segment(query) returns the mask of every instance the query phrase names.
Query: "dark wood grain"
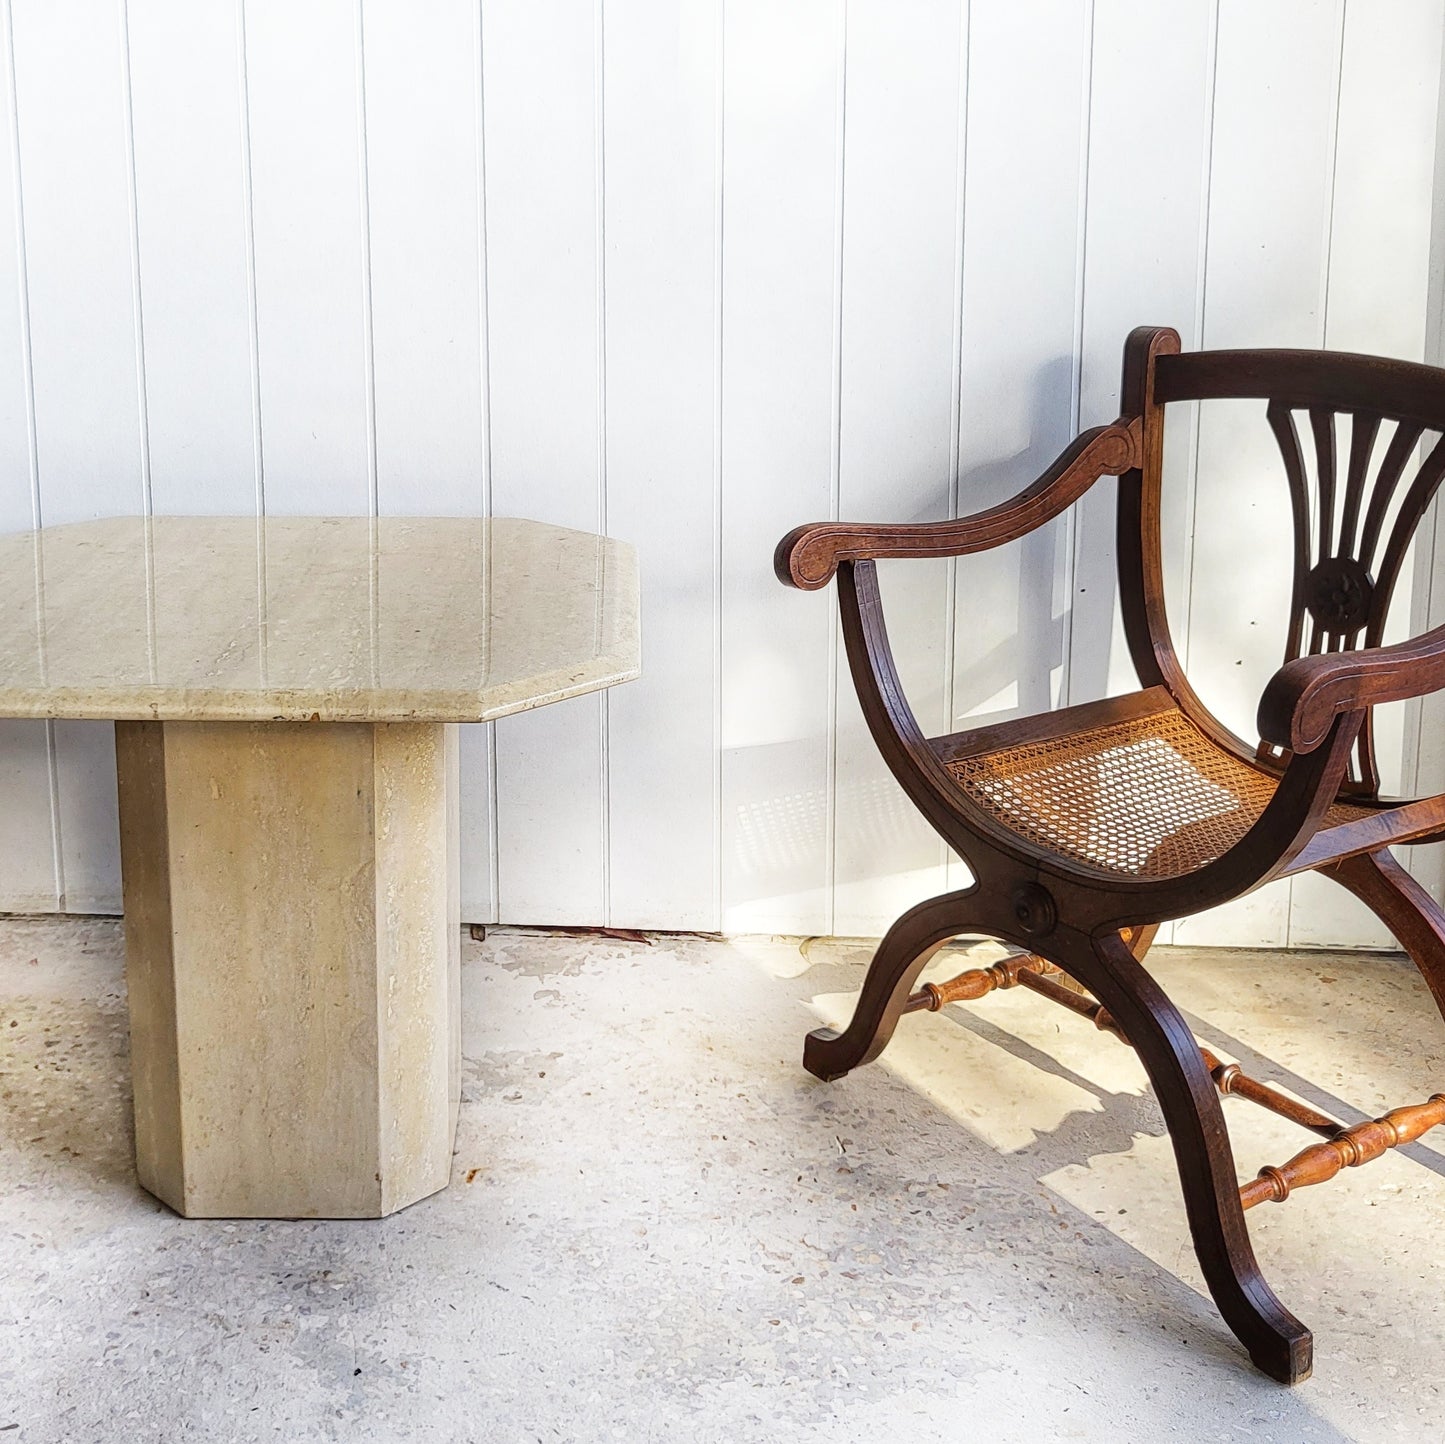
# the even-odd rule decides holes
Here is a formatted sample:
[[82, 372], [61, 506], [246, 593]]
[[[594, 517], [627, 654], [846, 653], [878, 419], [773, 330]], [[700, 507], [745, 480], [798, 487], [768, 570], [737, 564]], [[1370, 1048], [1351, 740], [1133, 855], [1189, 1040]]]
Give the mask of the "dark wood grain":
[[1335, 414], [1333, 410], [1316, 407], [1309, 410], [1309, 417], [1315, 445], [1316, 463], [1317, 526], [1316, 557], [1322, 559], [1333, 555], [1334, 506], [1336, 481], [1335, 437]]
[[1338, 551], [1353, 553], [1357, 543], [1357, 528], [1368, 477], [1368, 470], [1382, 418], [1377, 415], [1358, 413], [1354, 419], [1351, 432], [1351, 444], [1342, 514], [1339, 530]]
[[1409, 955], [1429, 987], [1440, 1013], [1445, 1017], [1445, 911], [1387, 850], [1352, 855], [1326, 866], [1320, 871], [1361, 899], [1393, 933]]
[[1389, 646], [1295, 658], [1279, 669], [1267, 684], [1258, 708], [1258, 725], [1261, 737], [1299, 755], [1320, 746], [1338, 715], [1382, 704], [1425, 696], [1445, 686], [1445, 629], [1444, 625], [1415, 638]]
[[1013, 498], [987, 510], [959, 520], [909, 524], [878, 525], [825, 522], [800, 526], [783, 538], [775, 551], [774, 570], [780, 581], [805, 590], [819, 589], [829, 582], [841, 562], [868, 559], [960, 556], [990, 548], [1030, 533], [1072, 505], [1103, 475], [1117, 475], [1135, 463], [1140, 430], [1136, 424], [1125, 421], [1083, 432], [1037, 480]]
[[1217, 1093], [1192, 1034], [1177, 1009], [1116, 933], [1085, 940], [1065, 934], [1049, 955], [1099, 999], [1143, 1061], [1170, 1133], [1196, 1255], [1218, 1309], [1257, 1366], [1271, 1377], [1291, 1385], [1307, 1377], [1312, 1369], [1312, 1337], [1308, 1329], [1285, 1308], [1263, 1277], [1253, 1253], [1240, 1200], [1232, 1151]]
[[1156, 371], [1154, 394], [1159, 403], [1224, 398], [1279, 399], [1298, 409], [1321, 408], [1351, 412], [1358, 410], [1384, 414], [1438, 430], [1445, 421], [1445, 371], [1427, 365], [1352, 353], [1284, 349], [1222, 350], [1160, 356]]
[[872, 1060], [883, 1050], [907, 1008], [913, 984], [925, 965], [943, 944], [967, 928], [967, 905], [974, 888], [928, 900], [900, 916], [878, 947], [850, 1024], [842, 1033], [825, 1027], [807, 1034], [804, 1046], [804, 1068], [829, 1082]]
[[1425, 1103], [1393, 1109], [1379, 1118], [1342, 1129], [1329, 1141], [1309, 1146], [1282, 1165], [1263, 1168], [1255, 1180], [1241, 1188], [1241, 1204], [1246, 1209], [1267, 1201], [1284, 1202], [1293, 1190], [1326, 1182], [1347, 1167], [1357, 1167], [1382, 1157], [1387, 1150], [1414, 1141], [1433, 1128], [1445, 1122], [1445, 1094], [1435, 1094]]
[[1286, 659], [1299, 656], [1303, 649], [1306, 611], [1305, 588], [1311, 565], [1309, 538], [1310, 505], [1308, 484], [1294, 414], [1287, 406], [1272, 402], [1267, 408], [1267, 420], [1273, 431], [1282, 456], [1291, 505], [1294, 543], [1290, 615], [1284, 650]]
[[1401, 423], [1397, 428], [1378, 471], [1358, 543], [1357, 555], [1372, 557], [1379, 539], [1388, 508], [1410, 456], [1418, 444], [1424, 428], [1419, 423]]
[[1367, 645], [1378, 644], [1384, 632], [1388, 607], [1406, 553], [1420, 521], [1445, 477], [1445, 435], [1430, 450], [1417, 472], [1401, 504], [1383, 553], [1379, 559], [1375, 610], [1371, 617], [1366, 637]]

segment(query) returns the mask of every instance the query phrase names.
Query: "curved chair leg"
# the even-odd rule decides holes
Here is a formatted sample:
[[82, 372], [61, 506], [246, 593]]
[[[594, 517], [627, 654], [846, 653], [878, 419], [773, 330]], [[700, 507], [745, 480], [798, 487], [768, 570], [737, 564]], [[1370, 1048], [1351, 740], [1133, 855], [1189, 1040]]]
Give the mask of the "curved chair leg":
[[1439, 1010], [1445, 1017], [1445, 913], [1419, 883], [1401, 865], [1386, 848], [1375, 853], [1355, 855], [1318, 869], [1358, 897], [1384, 922], [1408, 953], [1430, 989]]
[[977, 886], [927, 900], [906, 912], [892, 925], [880, 944], [871, 963], [852, 1020], [842, 1033], [825, 1027], [807, 1034], [804, 1045], [803, 1067], [819, 1078], [830, 1082], [875, 1059], [889, 1042], [919, 973], [942, 944], [966, 929], [965, 912], [968, 900], [976, 894]]
[[[1120, 936], [1137, 961], [1142, 961], [1152, 944], [1159, 930], [1160, 924], [1128, 926], [1122, 930]], [[1068, 973], [1062, 973], [1057, 981], [1075, 991], [1084, 992], [1084, 985], [1071, 977]]]
[[1121, 936], [1136, 960], [1142, 962], [1155, 939], [1160, 927], [1159, 923], [1125, 928]]
[[1280, 1302], [1259, 1271], [1246, 1228], [1232, 1152], [1219, 1101], [1191, 1032], [1175, 1007], [1117, 933], [1089, 941], [1076, 934], [1049, 947], [1049, 958], [1084, 982], [1119, 1024], [1145, 1065], [1170, 1131], [1195, 1250], [1219, 1312], [1263, 1372], [1285, 1384], [1306, 1379], [1312, 1367], [1312, 1335]]

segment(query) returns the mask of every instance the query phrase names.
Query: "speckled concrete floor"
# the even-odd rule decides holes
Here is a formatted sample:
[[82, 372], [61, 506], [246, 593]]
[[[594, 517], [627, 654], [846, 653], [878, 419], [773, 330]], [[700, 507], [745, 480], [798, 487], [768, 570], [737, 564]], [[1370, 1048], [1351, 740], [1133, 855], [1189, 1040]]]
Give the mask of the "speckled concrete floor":
[[[127, 1046], [119, 925], [108, 920], [0, 920], [0, 1440], [57, 1441], [840, 1440], [1439, 1440], [1445, 1157], [1421, 1145], [1253, 1215], [1258, 1253], [1278, 1292], [1317, 1332], [1316, 1378], [1291, 1392], [1254, 1374], [1198, 1287], [1159, 1117], [1128, 1050], [1022, 992], [906, 1021], [883, 1062], [832, 1086], [815, 1083], [798, 1065], [802, 1033], [845, 1014], [869, 953], [844, 943], [657, 937], [643, 944], [502, 930], [464, 948], [465, 1086], [452, 1187], [382, 1223], [180, 1221], [136, 1187], [130, 1161]], [[1445, 1031], [1408, 965], [1396, 958], [1157, 951], [1150, 960], [1208, 1042], [1347, 1117], [1427, 1096], [1440, 1082]], [[1233, 1101], [1227, 1106], [1243, 1170], [1289, 1156], [1302, 1135]]]

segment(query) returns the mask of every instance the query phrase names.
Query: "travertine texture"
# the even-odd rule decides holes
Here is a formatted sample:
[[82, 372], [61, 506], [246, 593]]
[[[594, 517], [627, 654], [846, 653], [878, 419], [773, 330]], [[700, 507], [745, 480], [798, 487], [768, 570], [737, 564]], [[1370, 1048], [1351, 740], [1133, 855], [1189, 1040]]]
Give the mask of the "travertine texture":
[[525, 520], [436, 518], [112, 518], [0, 537], [0, 716], [175, 720], [483, 721], [629, 680], [640, 672], [636, 554], [627, 543]]
[[377, 1217], [447, 1185], [459, 1097], [457, 728], [443, 723], [122, 723], [116, 726], [139, 1181], [189, 1217]]

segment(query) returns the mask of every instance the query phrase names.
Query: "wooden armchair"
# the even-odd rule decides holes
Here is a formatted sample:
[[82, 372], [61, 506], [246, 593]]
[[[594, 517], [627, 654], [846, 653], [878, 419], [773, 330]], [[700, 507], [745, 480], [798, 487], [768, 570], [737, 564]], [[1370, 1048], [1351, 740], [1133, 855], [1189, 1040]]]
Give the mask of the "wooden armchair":
[[[1141, 327], [1125, 345], [1121, 418], [1078, 437], [1046, 473], [1012, 500], [962, 520], [912, 525], [812, 524], [789, 533], [775, 551], [778, 578], [801, 589], [820, 589], [836, 574], [847, 656], [870, 731], [905, 793], [972, 869], [976, 883], [909, 909], [881, 940], [847, 1030], [816, 1030], [805, 1040], [804, 1066], [829, 1081], [878, 1056], [902, 1015], [1020, 984], [1088, 1018], [1133, 1046], [1147, 1069], [1171, 1135], [1195, 1248], [1219, 1311], [1263, 1372], [1286, 1383], [1310, 1373], [1313, 1340], [1259, 1274], [1244, 1211], [1367, 1161], [1445, 1121], [1445, 1094], [1348, 1128], [1212, 1057], [1141, 962], [1160, 922], [1210, 908], [1284, 875], [1316, 869], [1359, 896], [1397, 935], [1445, 1013], [1445, 915], [1391, 856], [1389, 845], [1445, 837], [1445, 795], [1413, 801], [1380, 797], [1371, 730], [1373, 705], [1420, 696], [1445, 685], [1445, 626], [1399, 645], [1381, 646], [1386, 613], [1411, 536], [1445, 474], [1445, 370], [1356, 355], [1274, 350], [1181, 353], [1175, 331]], [[1126, 635], [1141, 691], [931, 740], [923, 736], [904, 696], [888, 645], [874, 559], [961, 556], [1018, 538], [1065, 510], [1102, 475], [1118, 475], [1118, 571]], [[1260, 398], [1282, 454], [1294, 522], [1292, 603], [1283, 661], [1258, 704], [1259, 746], [1246, 745], [1207, 711], [1191, 687], [1169, 637], [1161, 582], [1160, 497], [1165, 405], [1221, 397]], [[1217, 1092], [1249, 1097], [1324, 1139], [1240, 1187]], [[963, 933], [993, 936], [1024, 950], [1002, 963], [913, 991], [920, 970], [947, 939]], [[1351, 419], [1343, 475], [1336, 452], [1336, 417]], [[1304, 463], [1301, 422], [1312, 436], [1315, 466]]]

